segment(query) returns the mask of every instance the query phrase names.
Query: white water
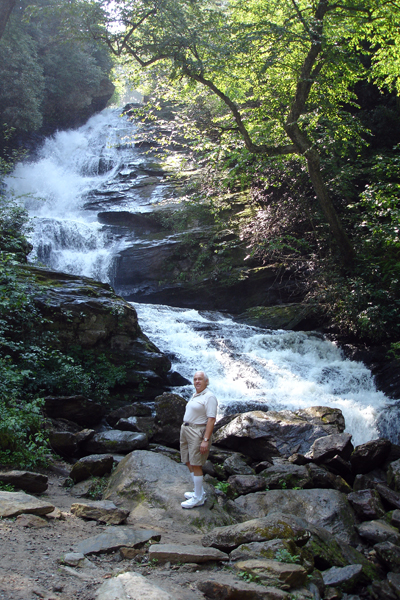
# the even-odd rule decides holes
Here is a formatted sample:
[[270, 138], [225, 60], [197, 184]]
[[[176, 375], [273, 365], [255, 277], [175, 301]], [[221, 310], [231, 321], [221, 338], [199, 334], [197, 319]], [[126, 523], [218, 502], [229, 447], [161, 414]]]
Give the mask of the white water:
[[[212, 388], [220, 401], [222, 410], [233, 412], [263, 406], [273, 409], [296, 409], [318, 405], [341, 408], [345, 417], [347, 431], [353, 434], [353, 443], [359, 444], [382, 435], [398, 442], [396, 419], [381, 416], [393, 414], [389, 408], [396, 405], [375, 388], [370, 372], [362, 363], [345, 360], [337, 347], [317, 334], [264, 330], [235, 323], [228, 317], [215, 313], [142, 304], [136, 305], [142, 329], [161, 350], [171, 355], [174, 369], [190, 380], [197, 369], [204, 369], [209, 375]], [[124, 240], [112, 238], [97, 221], [97, 210], [88, 211], [83, 208], [88, 194], [94, 190], [121, 190], [121, 183], [114, 184], [122, 167], [128, 163], [132, 166], [141, 159], [129, 145], [121, 148], [121, 138], [132, 133], [132, 127], [118, 117], [118, 111], [104, 111], [77, 130], [61, 132], [46, 141], [35, 160], [18, 165], [7, 183], [15, 195], [25, 196], [28, 209], [35, 222], [32, 260], [38, 259], [54, 269], [74, 274], [90, 276], [105, 282], [109, 280], [111, 260], [125, 244]], [[144, 202], [128, 187], [122, 198], [110, 202], [106, 210], [148, 211], [159, 196], [157, 190]], [[99, 157], [107, 162], [109, 169], [105, 174], [99, 173]], [[189, 388], [180, 391], [188, 396]]]

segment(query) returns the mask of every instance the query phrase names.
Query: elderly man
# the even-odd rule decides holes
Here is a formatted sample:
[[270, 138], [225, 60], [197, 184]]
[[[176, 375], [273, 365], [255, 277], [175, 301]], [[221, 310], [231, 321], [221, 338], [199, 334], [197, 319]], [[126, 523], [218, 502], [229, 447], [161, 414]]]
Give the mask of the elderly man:
[[187, 404], [183, 423], [181, 427], [180, 440], [181, 459], [188, 467], [194, 483], [194, 491], [184, 493], [187, 500], [181, 503], [182, 507], [188, 509], [203, 505], [205, 501], [205, 493], [203, 487], [203, 472], [202, 468], [208, 457], [211, 444], [211, 438], [216, 419], [218, 402], [213, 393], [208, 388], [209, 380], [205, 372], [199, 371], [194, 374], [194, 382], [195, 392]]

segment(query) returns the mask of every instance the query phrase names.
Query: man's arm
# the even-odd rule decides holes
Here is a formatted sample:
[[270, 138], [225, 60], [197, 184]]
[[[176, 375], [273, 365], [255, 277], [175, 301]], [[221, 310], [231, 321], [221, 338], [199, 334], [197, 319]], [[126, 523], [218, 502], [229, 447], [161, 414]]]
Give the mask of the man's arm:
[[[200, 452], [205, 454], [208, 450], [210, 442], [211, 435], [212, 435], [216, 419], [211, 417], [209, 417], [207, 421], [206, 427], [202, 442], [201, 441], [200, 448]], [[208, 441], [204, 441], [204, 438], [207, 438]]]

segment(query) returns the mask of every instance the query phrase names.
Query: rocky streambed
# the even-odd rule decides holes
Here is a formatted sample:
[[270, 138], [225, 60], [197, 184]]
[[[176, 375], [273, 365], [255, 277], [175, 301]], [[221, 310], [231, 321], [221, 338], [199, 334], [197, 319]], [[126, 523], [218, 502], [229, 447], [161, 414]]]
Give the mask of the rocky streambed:
[[[155, 400], [153, 415], [138, 416], [138, 405], [130, 404], [107, 413], [102, 427], [85, 432], [86, 442], [77, 444], [68, 461], [55, 463], [46, 474], [1, 471], [0, 480], [20, 491], [0, 491], [0, 528], [3, 536], [0, 587], [3, 599], [41, 598], [64, 600], [72, 597], [103, 600], [132, 598], [189, 600], [203, 598], [291, 599], [398, 599], [400, 591], [400, 447], [380, 438], [354, 448], [340, 410], [318, 407], [297, 411], [268, 412], [256, 411], [223, 417], [217, 425], [212, 449], [205, 470], [206, 505], [186, 511], [179, 505], [190, 486], [187, 468], [179, 462], [178, 435], [185, 402], [178, 394], [164, 393]], [[82, 429], [73, 435], [83, 438]]]

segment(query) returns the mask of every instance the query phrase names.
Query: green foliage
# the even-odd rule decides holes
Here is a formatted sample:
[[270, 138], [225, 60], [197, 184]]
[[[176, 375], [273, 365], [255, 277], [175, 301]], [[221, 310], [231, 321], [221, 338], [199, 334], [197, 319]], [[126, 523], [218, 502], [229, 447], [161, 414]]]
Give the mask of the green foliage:
[[219, 481], [215, 486], [215, 488], [221, 491], [226, 494], [227, 494], [230, 488], [230, 484], [226, 481]]
[[107, 487], [109, 481], [109, 477], [95, 477], [93, 476], [90, 481], [90, 486], [86, 494], [88, 497], [94, 500], [102, 500], [105, 491]]
[[11, 484], [7, 484], [0, 481], [0, 489], [1, 491], [14, 492], [15, 490], [14, 486]]
[[278, 561], [287, 563], [296, 564], [300, 563], [300, 556], [298, 555], [291, 555], [289, 551], [283, 548], [284, 549], [279, 549], [275, 554], [275, 559]]
[[249, 583], [255, 583], [260, 585], [264, 585], [263, 584], [259, 576], [253, 574], [245, 571], [238, 571], [240, 572], [236, 572], [237, 577], [238, 577]]

